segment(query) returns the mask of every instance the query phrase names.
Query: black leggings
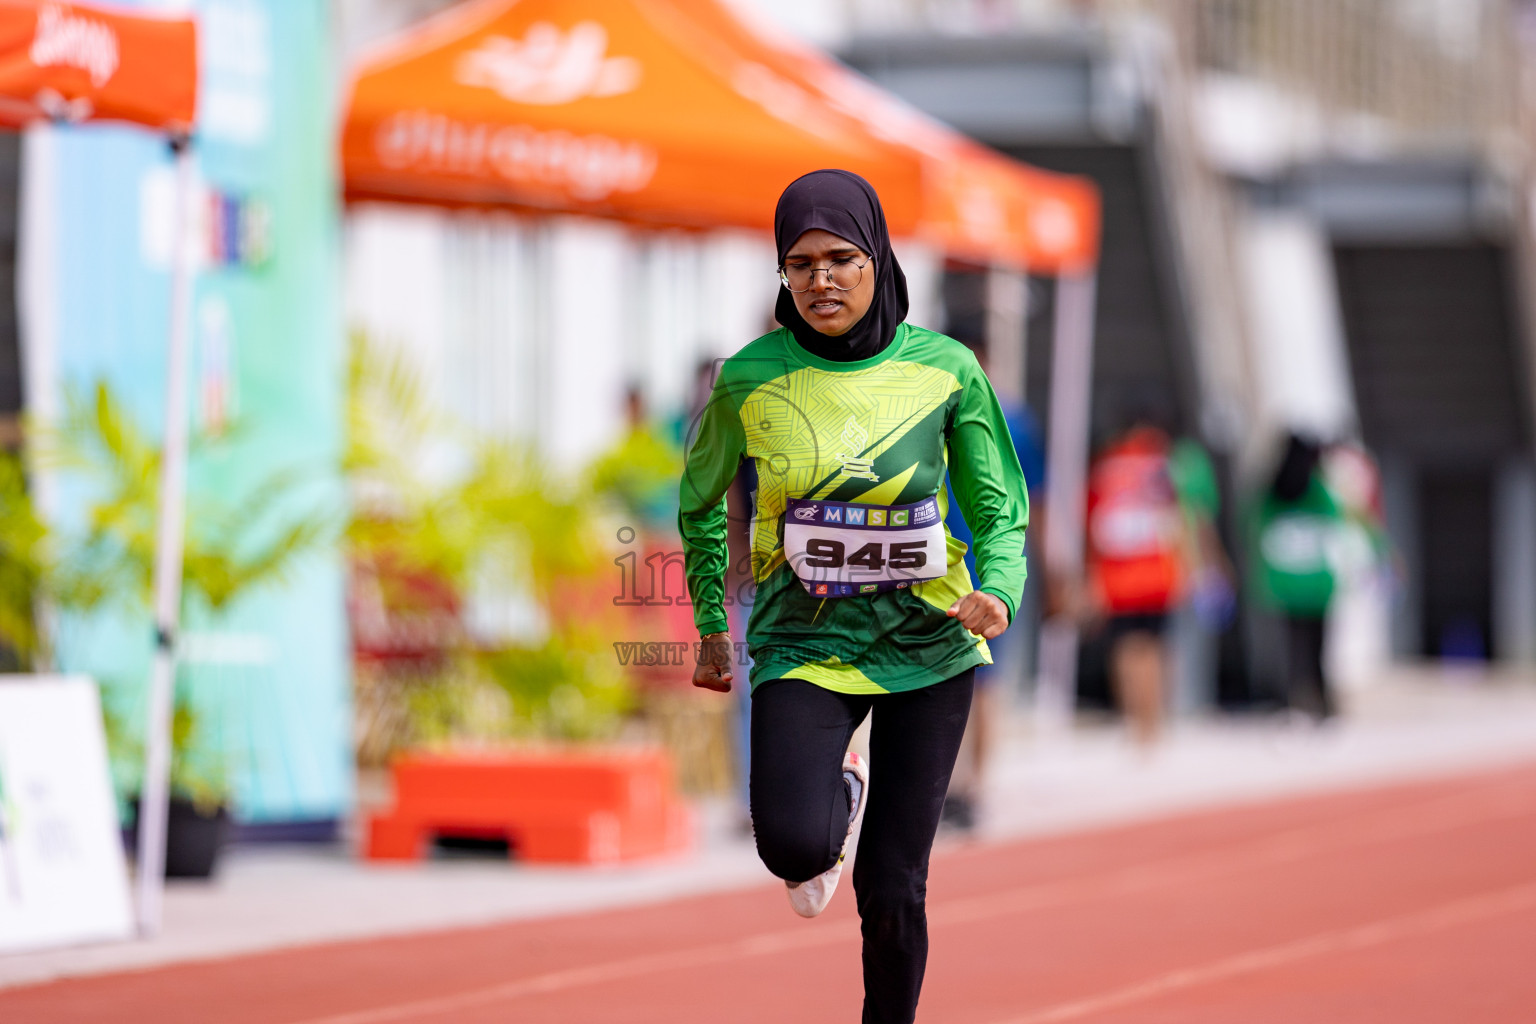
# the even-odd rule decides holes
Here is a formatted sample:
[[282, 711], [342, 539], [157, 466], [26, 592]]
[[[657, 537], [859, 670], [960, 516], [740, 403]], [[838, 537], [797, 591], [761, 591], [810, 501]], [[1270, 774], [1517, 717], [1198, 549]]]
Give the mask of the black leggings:
[[1336, 712], [1336, 706], [1325, 672], [1323, 654], [1326, 625], [1323, 616], [1288, 615], [1286, 619], [1287, 637], [1288, 701], [1291, 707], [1301, 710], [1320, 720], [1332, 717]]
[[914, 1020], [928, 953], [925, 902], [930, 851], [971, 703], [974, 668], [943, 682], [909, 692], [872, 695], [840, 694], [798, 679], [777, 679], [758, 684], [752, 698], [750, 793], [751, 813], [759, 856], [774, 875], [794, 883], [809, 880], [835, 864], [846, 835], [850, 808], [841, 777], [842, 759], [855, 729], [872, 711], [869, 798], [852, 875], [863, 934], [864, 1024], [910, 1024]]

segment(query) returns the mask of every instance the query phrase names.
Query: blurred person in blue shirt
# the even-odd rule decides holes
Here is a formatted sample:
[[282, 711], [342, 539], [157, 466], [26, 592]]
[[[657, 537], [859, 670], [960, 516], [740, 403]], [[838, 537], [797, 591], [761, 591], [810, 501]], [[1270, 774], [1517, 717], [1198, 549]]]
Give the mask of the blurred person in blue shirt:
[[[998, 680], [1016, 663], [1022, 641], [1021, 631], [1034, 628], [1031, 616], [1017, 615], [1005, 633], [988, 641], [994, 663], [978, 667], [975, 677], [975, 690], [964, 740], [941, 815], [942, 823], [967, 832], [975, 827], [977, 805], [981, 795], [987, 760], [990, 756], [1000, 700]], [[1041, 497], [1045, 480], [1045, 458], [1039, 425], [1024, 403], [999, 395], [999, 403], [1026, 481], [1032, 519], [1042, 510]], [[946, 480], [948, 503], [946, 524], [952, 536], [968, 545], [965, 561], [975, 587], [979, 588], [971, 530], [959, 510], [959, 504]], [[976, 348], [975, 353], [984, 373], [990, 374], [985, 348]]]

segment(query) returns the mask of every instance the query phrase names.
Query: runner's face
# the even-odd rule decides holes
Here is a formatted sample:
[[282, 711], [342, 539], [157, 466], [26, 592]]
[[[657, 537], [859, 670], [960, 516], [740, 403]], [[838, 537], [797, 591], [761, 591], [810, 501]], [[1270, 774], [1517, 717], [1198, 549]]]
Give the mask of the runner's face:
[[[831, 336], [839, 336], [851, 329], [868, 311], [873, 299], [876, 267], [872, 262], [865, 264], [859, 284], [849, 291], [842, 291], [832, 286], [827, 273], [814, 273], [811, 287], [805, 292], [791, 293], [800, 315], [818, 332]], [[785, 264], [800, 263], [822, 268], [830, 267], [835, 259], [850, 259], [862, 264], [870, 255], [849, 241], [824, 230], [812, 229], [801, 235], [785, 256]]]

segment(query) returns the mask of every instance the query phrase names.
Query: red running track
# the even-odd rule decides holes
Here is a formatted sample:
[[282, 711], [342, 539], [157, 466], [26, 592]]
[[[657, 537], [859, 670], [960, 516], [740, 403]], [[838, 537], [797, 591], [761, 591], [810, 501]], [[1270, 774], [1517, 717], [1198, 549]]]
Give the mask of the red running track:
[[[1248, 1024], [1338, 1022], [1513, 1024], [1536, 1021], [1536, 764], [1490, 774], [1227, 809], [1045, 840], [951, 847], [936, 855], [930, 887], [931, 960], [919, 1020], [933, 1024]], [[518, 1022], [522, 1024], [811, 1024], [858, 1021], [860, 1001], [858, 926], [846, 892], [815, 922], [794, 918], [779, 888], [772, 886], [637, 909], [301, 949], [0, 991], [0, 1021], [315, 1024]]]

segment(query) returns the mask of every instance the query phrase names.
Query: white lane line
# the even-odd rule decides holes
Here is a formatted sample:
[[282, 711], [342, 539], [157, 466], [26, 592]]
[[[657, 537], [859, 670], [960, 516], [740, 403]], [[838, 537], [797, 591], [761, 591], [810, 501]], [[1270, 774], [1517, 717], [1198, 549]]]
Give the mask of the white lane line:
[[1525, 791], [1495, 794], [1492, 798], [1448, 797], [1402, 806], [1349, 819], [1300, 827], [1250, 841], [1150, 862], [1096, 876], [1020, 887], [936, 904], [929, 908], [930, 925], [951, 925], [1027, 911], [1076, 899], [1107, 899], [1170, 885], [1255, 870], [1369, 845], [1389, 844], [1460, 828], [1532, 816], [1536, 806]]
[[678, 970], [691, 970], [745, 958], [856, 940], [858, 934], [835, 928], [812, 929], [804, 927], [784, 931], [764, 933], [728, 943], [682, 949], [541, 974], [514, 981], [444, 996], [307, 1020], [302, 1024], [377, 1024], [420, 1016], [447, 1014], [502, 1001]]
[[[1298, 859], [1351, 846], [1387, 842], [1530, 814], [1530, 803], [1523, 792], [1490, 800], [1464, 797], [1440, 798], [1352, 819], [1290, 830], [1253, 842], [1152, 863], [1091, 878], [1033, 884], [930, 906], [930, 926], [947, 926], [987, 920], [1082, 899], [1100, 899]], [[752, 957], [859, 940], [856, 929], [799, 927], [764, 933], [721, 944], [693, 947], [559, 970], [443, 996], [305, 1020], [297, 1024], [379, 1024], [421, 1016], [438, 1015], [492, 1003], [650, 975], [661, 971], [688, 970]], [[1340, 825], [1352, 834], [1339, 836]]]
[[1173, 992], [1270, 969], [1335, 952], [1364, 949], [1407, 938], [1441, 931], [1455, 926], [1536, 907], [1536, 882], [1447, 903], [1425, 910], [1252, 951], [1199, 966], [1169, 972], [1101, 996], [1052, 1006], [1021, 1016], [1007, 1018], [993, 1024], [1047, 1024], [1076, 1020], [1135, 1004]]

